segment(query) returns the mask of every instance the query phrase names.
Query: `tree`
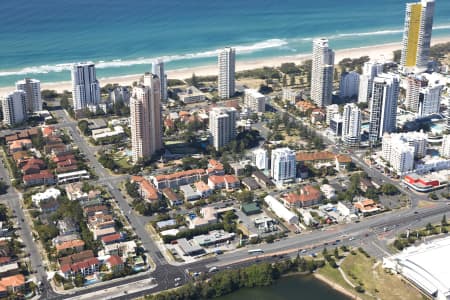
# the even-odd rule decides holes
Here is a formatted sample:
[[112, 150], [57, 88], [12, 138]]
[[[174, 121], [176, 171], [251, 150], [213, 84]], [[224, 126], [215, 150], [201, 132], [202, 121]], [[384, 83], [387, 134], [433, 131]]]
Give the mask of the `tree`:
[[196, 76], [194, 72], [192, 75], [191, 81], [191, 85], [195, 87], [198, 87], [198, 81]]
[[396, 50], [394, 51], [393, 52], [393, 61], [397, 63], [400, 63], [401, 55], [401, 50]]
[[85, 281], [84, 277], [80, 274], [77, 274], [74, 279], [74, 283], [76, 287], [81, 287], [83, 286]]
[[8, 186], [4, 181], [0, 181], [0, 195], [6, 194], [7, 192]]
[[448, 224], [446, 217], [446, 215], [443, 215], [443, 217], [441, 223], [442, 226], [447, 226]]
[[387, 183], [389, 184], [386, 184], [382, 185], [381, 190], [383, 194], [388, 195], [395, 195], [399, 193], [399, 190], [394, 185]]

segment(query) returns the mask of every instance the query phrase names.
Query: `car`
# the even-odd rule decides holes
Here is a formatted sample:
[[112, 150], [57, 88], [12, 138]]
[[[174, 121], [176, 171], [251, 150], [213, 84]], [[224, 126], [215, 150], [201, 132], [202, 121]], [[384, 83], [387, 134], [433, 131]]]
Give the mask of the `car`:
[[416, 211], [414, 211], [414, 214], [418, 214], [418, 212]]
[[217, 271], [220, 270], [216, 267], [211, 267], [208, 272], [211, 273], [219, 272]]
[[354, 237], [350, 237], [349, 240], [350, 241], [352, 241], [356, 239]]
[[176, 282], [178, 282], [182, 280], [180, 279], [182, 278], [178, 277], [173, 280]]
[[301, 250], [301, 253], [306, 253], [307, 251], [308, 250], [305, 249]]

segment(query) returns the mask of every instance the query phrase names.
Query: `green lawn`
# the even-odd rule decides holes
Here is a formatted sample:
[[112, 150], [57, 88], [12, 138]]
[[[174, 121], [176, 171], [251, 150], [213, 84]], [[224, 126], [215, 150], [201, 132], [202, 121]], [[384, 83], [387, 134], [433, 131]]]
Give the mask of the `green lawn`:
[[[367, 292], [375, 296], [380, 299], [387, 300], [401, 300], [405, 299], [412, 300], [420, 300], [424, 297], [414, 288], [402, 280], [400, 276], [386, 273], [380, 264], [374, 268], [374, 262], [372, 258], [367, 258], [361, 253], [357, 252], [357, 255], [350, 255], [345, 259], [341, 265], [341, 267], [349, 279], [353, 284], [357, 285], [361, 284]], [[372, 297], [366, 295], [363, 298], [371, 299]]]

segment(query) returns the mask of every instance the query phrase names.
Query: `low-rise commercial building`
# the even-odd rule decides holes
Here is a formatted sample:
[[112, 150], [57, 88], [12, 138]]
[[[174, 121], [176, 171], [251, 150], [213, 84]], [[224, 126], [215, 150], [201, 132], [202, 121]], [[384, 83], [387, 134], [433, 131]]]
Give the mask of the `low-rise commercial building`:
[[265, 203], [266, 203], [271, 210], [279, 217], [285, 221], [291, 224], [298, 224], [298, 216], [285, 207], [284, 205], [272, 196], [269, 195], [264, 198]]

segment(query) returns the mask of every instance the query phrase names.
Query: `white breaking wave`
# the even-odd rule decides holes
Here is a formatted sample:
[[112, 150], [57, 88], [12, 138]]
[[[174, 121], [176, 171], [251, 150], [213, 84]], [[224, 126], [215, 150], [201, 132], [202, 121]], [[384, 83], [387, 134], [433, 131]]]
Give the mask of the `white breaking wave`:
[[[153, 62], [158, 59], [162, 59], [165, 62], [194, 59], [215, 57], [223, 49], [217, 49], [215, 50], [207, 51], [195, 53], [191, 53], [179, 55], [174, 55], [150, 58], [140, 58], [129, 60], [116, 59], [111, 61], [88, 62], [91, 63], [95, 63], [97, 69], [124, 67], [154, 63]], [[47, 65], [28, 67], [15, 71], [4, 71], [0, 72], [0, 77], [9, 76], [33, 74], [45, 74], [55, 72], [70, 71], [73, 63], [64, 63], [66, 64]], [[272, 39], [249, 45], [242, 45], [234, 46], [237, 53], [246, 54], [255, 52], [271, 48], [277, 48], [285, 46], [289, 43], [285, 40], [281, 39]]]
[[[342, 38], [360, 37], [364, 36], [368, 36], [389, 35], [403, 33], [403, 29], [396, 29], [392, 30], [384, 30], [368, 32], [363, 32], [343, 33], [337, 34], [326, 36], [328, 35], [324, 35], [324, 37], [328, 38], [330, 40], [334, 40]], [[290, 41], [301, 42], [305, 42], [312, 41], [316, 38], [312, 37], [306, 37], [308, 38], [304, 38], [294, 39]], [[437, 30], [450, 29], [450, 25], [439, 25], [433, 27], [433, 30]]]

